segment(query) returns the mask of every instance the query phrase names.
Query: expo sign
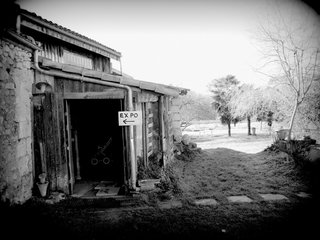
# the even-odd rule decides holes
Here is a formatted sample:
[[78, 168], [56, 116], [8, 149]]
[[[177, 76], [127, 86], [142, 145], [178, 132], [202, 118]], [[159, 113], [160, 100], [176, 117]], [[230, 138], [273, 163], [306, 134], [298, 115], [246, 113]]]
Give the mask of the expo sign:
[[122, 111], [118, 112], [118, 118], [119, 126], [125, 126], [134, 125], [138, 125], [142, 123], [142, 112], [140, 111]]

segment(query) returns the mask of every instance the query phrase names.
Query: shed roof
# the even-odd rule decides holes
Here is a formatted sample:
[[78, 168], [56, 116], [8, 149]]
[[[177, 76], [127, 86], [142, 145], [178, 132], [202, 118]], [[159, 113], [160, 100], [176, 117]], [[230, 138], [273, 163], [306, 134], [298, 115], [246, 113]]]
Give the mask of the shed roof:
[[189, 89], [156, 83], [149, 82], [135, 79], [131, 77], [128, 77], [119, 75], [109, 74], [99, 71], [92, 70], [81, 67], [55, 62], [47, 58], [39, 57], [39, 61], [42, 65], [42, 66], [50, 69], [54, 69], [59, 70], [66, 73], [78, 74], [80, 76], [95, 78], [100, 80], [113, 82], [129, 86], [156, 93], [165, 95], [174, 96], [182, 95], [186, 94]]
[[119, 60], [121, 56], [121, 53], [98, 42], [94, 40], [82, 35], [62, 26], [45, 19], [41, 17], [36, 14], [23, 9], [20, 9], [21, 22], [21, 26], [31, 29], [61, 40], [72, 44], [107, 57]]

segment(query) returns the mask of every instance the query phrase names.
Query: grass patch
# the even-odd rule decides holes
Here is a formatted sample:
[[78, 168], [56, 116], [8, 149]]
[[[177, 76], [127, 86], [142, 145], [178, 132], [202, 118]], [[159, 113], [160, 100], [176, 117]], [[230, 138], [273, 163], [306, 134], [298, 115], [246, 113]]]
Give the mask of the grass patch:
[[223, 196], [238, 195], [246, 195], [256, 198], [257, 194], [262, 193], [278, 193], [290, 195], [300, 191], [308, 191], [308, 181], [295, 166], [294, 162], [286, 160], [285, 154], [281, 153], [277, 153], [271, 154], [264, 152], [256, 154], [249, 154], [243, 153], [229, 149], [222, 148], [218, 149], [205, 150], [191, 162], [187, 162], [182, 166], [178, 166], [179, 169], [175, 169], [181, 182], [180, 186], [184, 195], [188, 197], [198, 198], [209, 197], [223, 198]]

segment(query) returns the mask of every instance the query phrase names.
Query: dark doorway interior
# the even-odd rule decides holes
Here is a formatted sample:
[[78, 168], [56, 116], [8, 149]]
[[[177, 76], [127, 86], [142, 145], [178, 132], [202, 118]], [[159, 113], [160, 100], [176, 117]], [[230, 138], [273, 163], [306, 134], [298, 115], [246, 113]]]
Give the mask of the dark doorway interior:
[[[115, 182], [118, 186], [122, 185], [124, 181], [123, 158], [123, 137], [122, 128], [118, 126], [118, 113], [122, 108], [123, 100], [119, 99], [104, 99], [102, 100], [90, 99], [84, 100], [70, 100], [70, 109], [73, 134], [77, 134], [80, 171], [81, 179], [87, 181], [110, 181]], [[74, 174], [76, 178], [79, 172], [77, 172], [76, 153], [73, 154], [74, 170]]]

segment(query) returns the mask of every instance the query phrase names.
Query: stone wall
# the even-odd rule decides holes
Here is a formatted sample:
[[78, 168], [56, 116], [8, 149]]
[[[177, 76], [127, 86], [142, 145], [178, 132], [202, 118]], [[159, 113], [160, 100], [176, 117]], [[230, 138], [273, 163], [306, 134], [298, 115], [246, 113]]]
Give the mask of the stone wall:
[[0, 187], [1, 201], [8, 201], [12, 203], [22, 203], [32, 196], [33, 179], [32, 175], [31, 118], [31, 102], [32, 92], [33, 72], [30, 68], [31, 64], [31, 53], [17, 46], [13, 43], [6, 40], [0, 39]]
[[177, 97], [170, 98], [169, 103], [168, 119], [169, 123], [169, 143], [170, 149], [169, 162], [173, 159], [174, 153], [174, 143], [179, 142], [180, 142], [182, 138], [181, 123], [181, 119], [179, 106], [181, 105], [181, 99], [178, 97]]
[[175, 141], [176, 141], [180, 142], [181, 140], [182, 135], [181, 126], [181, 118], [180, 111], [181, 99], [178, 97], [176, 97], [171, 99], [171, 103], [169, 109], [171, 117], [171, 121], [172, 133]]

